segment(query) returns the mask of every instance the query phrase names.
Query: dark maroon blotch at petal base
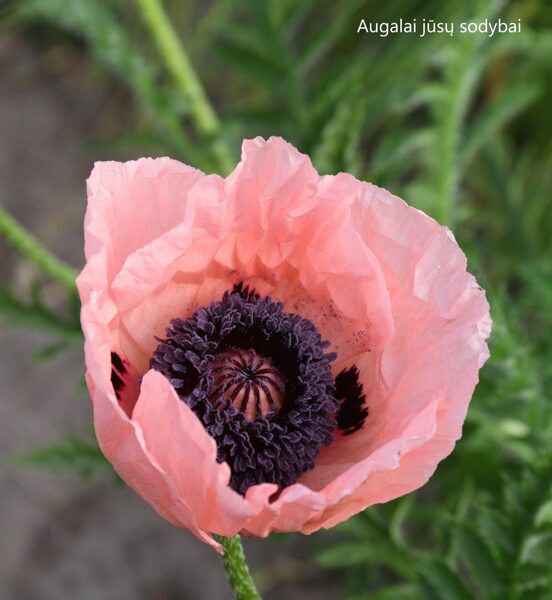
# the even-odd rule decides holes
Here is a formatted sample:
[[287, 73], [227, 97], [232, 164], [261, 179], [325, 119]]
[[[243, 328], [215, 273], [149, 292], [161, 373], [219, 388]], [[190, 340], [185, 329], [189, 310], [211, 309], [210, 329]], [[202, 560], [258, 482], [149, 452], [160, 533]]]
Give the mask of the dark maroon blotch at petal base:
[[126, 374], [126, 369], [122, 360], [119, 355], [115, 352], [111, 352], [111, 360], [113, 369], [115, 369], [122, 375]]
[[127, 371], [120, 356], [116, 352], [111, 352], [111, 363], [112, 367], [111, 372], [111, 382], [113, 386], [116, 396], [120, 401], [120, 392], [125, 386], [123, 378]]
[[359, 430], [363, 426], [368, 414], [369, 410], [366, 404], [366, 400], [362, 385], [359, 381], [359, 372], [357, 366], [352, 366], [351, 368], [341, 371], [337, 376], [335, 380], [335, 396], [340, 402], [340, 408], [337, 415], [337, 427], [344, 431], [344, 435], [349, 435]]

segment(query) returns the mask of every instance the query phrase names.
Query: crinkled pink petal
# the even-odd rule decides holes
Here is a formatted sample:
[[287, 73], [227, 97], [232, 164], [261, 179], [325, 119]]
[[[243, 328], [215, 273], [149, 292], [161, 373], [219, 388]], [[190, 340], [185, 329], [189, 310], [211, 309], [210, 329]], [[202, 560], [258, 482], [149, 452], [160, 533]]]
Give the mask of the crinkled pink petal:
[[[480, 367], [488, 356], [489, 310], [484, 294], [466, 268], [466, 259], [448, 230], [386, 191], [343, 174], [319, 177], [308, 158], [279, 138], [244, 141], [241, 162], [227, 179], [203, 174], [169, 159], [97, 164], [89, 181], [89, 205], [85, 223], [87, 264], [78, 282], [83, 304], [82, 321], [86, 336], [87, 379], [94, 403], [95, 425], [100, 446], [121, 477], [171, 523], [191, 529], [197, 536], [214, 545], [211, 533], [230, 535], [238, 531], [263, 537], [274, 531], [312, 531], [338, 523], [372, 504], [387, 501], [422, 486], [458, 440]], [[216, 445], [197, 418], [162, 375], [148, 371], [149, 359], [171, 318], [191, 316], [193, 311], [214, 301], [239, 281], [285, 304], [285, 309], [311, 319], [338, 354], [333, 373], [356, 364], [371, 410], [363, 428], [348, 437], [337, 431], [333, 445], [321, 451], [314, 469], [275, 496], [275, 484], [250, 486], [244, 498], [229, 488], [229, 465], [216, 463]], [[134, 383], [127, 386], [124, 401], [118, 402], [110, 381], [110, 352], [117, 352], [130, 366]]]
[[[147, 450], [166, 473], [175, 486], [178, 496], [186, 503], [200, 527], [230, 537], [242, 529], [245, 521], [254, 513], [242, 496], [229, 487], [230, 471], [227, 463], [216, 463], [217, 450], [214, 440], [205, 430], [199, 419], [187, 405], [181, 401], [167, 379], [158, 372], [149, 370], [143, 378], [140, 395], [131, 419], [140, 427]], [[219, 506], [224, 506], [225, 510], [221, 511]]]
[[316, 190], [318, 175], [307, 157], [279, 138], [273, 138], [268, 144], [261, 138], [244, 141], [242, 148], [242, 160], [227, 180], [228, 195], [236, 207], [234, 230], [236, 234], [235, 244], [236, 258], [241, 264], [247, 265], [257, 258], [269, 269], [273, 269], [281, 265], [297, 242], [297, 217], [314, 207], [313, 195]]
[[85, 350], [87, 369], [86, 379], [93, 400], [94, 410], [94, 425], [100, 448], [121, 478], [133, 489], [150, 503], [153, 508], [164, 518], [174, 525], [189, 529], [199, 538], [211, 545], [221, 552], [221, 547], [209, 534], [198, 526], [196, 515], [178, 492], [173, 481], [145, 447], [143, 436], [135, 422], [131, 420], [119, 405], [110, 381], [110, 355], [112, 344], [101, 314], [93, 306], [87, 305], [82, 308], [83, 327], [86, 339]]

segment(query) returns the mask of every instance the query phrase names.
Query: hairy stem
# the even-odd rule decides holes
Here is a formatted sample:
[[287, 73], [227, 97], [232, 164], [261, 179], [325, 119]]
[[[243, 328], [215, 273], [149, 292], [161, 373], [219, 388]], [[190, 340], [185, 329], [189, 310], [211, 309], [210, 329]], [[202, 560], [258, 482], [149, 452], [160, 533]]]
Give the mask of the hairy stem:
[[236, 600], [262, 600], [257, 590], [248, 568], [239, 534], [234, 536], [229, 538], [218, 536], [216, 537], [223, 547], [224, 551], [224, 555], [222, 561], [228, 576], [229, 582], [233, 590]]
[[219, 119], [209, 101], [185, 50], [181, 44], [160, 0], [139, 0], [142, 16], [159, 51], [165, 62], [167, 69], [174, 79], [179, 89], [186, 97], [190, 105], [190, 111], [198, 130], [209, 142], [220, 169], [225, 175], [232, 169], [234, 162], [228, 147], [221, 138], [221, 128]]
[[[468, 36], [464, 38], [458, 38], [455, 45], [450, 47], [452, 51], [445, 74], [446, 93], [437, 110], [436, 117], [439, 124], [438, 146], [433, 150], [436, 162], [435, 181], [436, 197], [438, 201], [434, 216], [440, 223], [453, 227], [456, 219], [456, 206], [460, 180], [463, 174], [460, 156], [460, 151], [463, 140], [465, 120], [470, 106], [473, 100], [481, 73], [485, 63], [484, 59], [489, 38]], [[503, 0], [493, 0], [493, 2], [481, 2], [478, 18], [494, 19], [504, 5]]]
[[44, 272], [67, 288], [72, 292], [76, 292], [75, 281], [77, 273], [71, 266], [67, 265], [54, 256], [41, 242], [19, 224], [0, 205], [0, 234], [24, 256], [40, 267]]
[[447, 99], [441, 108], [439, 118], [440, 122], [439, 143], [439, 149], [436, 153], [437, 166], [436, 179], [436, 187], [438, 202], [435, 217], [440, 223], [453, 227], [456, 216], [455, 212], [458, 189], [461, 173], [458, 165], [459, 161], [458, 156], [463, 130], [464, 121], [477, 79], [477, 69], [472, 66], [473, 49], [471, 44], [466, 44], [467, 48], [460, 51], [455, 64], [450, 67], [450, 74], [448, 78], [448, 92]]

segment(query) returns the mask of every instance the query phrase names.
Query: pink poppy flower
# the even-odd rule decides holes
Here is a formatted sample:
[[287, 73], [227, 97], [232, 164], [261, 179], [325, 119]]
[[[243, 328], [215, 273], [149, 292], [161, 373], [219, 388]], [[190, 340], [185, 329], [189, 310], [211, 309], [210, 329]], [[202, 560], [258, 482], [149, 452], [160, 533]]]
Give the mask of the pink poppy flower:
[[227, 179], [206, 174], [168, 158], [97, 163], [88, 181], [89, 202], [85, 222], [86, 265], [77, 281], [81, 297], [88, 386], [93, 400], [95, 429], [100, 447], [121, 478], [172, 524], [185, 528], [220, 550], [211, 534], [267, 536], [272, 531], [309, 533], [333, 526], [373, 504], [389, 501], [422, 486], [458, 440], [480, 368], [489, 355], [486, 341], [492, 327], [485, 294], [466, 270], [466, 259], [450, 231], [389, 192], [345, 174], [319, 177], [308, 158], [280, 138], [254, 139], [243, 143], [241, 162]]

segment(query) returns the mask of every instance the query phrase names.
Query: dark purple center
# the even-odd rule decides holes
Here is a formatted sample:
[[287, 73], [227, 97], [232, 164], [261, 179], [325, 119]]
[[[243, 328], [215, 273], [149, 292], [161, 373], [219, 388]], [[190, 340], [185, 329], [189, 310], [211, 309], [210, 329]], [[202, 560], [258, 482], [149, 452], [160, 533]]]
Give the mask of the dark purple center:
[[151, 359], [151, 367], [163, 373], [170, 381], [180, 397], [194, 411], [217, 444], [219, 462], [226, 461], [231, 469], [231, 487], [243, 494], [252, 485], [265, 482], [275, 483], [282, 488], [295, 482], [303, 473], [312, 468], [322, 446], [332, 444], [337, 424], [348, 434], [361, 427], [366, 416], [362, 389], [357, 380], [358, 372], [350, 370], [349, 377], [338, 376], [339, 383], [332, 377], [331, 364], [336, 354], [324, 352], [330, 344], [322, 339], [312, 322], [298, 315], [284, 312], [282, 304], [259, 296], [240, 285], [224, 295], [221, 301], [197, 310], [188, 320], [174, 319]]

